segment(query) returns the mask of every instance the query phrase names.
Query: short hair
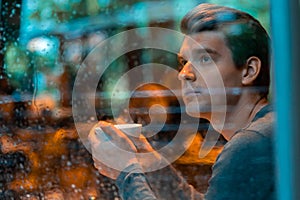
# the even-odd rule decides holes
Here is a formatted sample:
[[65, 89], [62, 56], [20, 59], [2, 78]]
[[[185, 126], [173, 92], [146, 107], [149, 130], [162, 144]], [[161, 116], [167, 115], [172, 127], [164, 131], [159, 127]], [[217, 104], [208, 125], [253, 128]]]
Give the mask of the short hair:
[[270, 78], [270, 37], [259, 21], [249, 14], [232, 8], [211, 4], [204, 3], [206, 4], [201, 4], [193, 9], [185, 15], [181, 22], [181, 30], [183, 33], [188, 35], [205, 31], [219, 31], [223, 33], [225, 38], [225, 41], [232, 54], [232, 58], [237, 68], [243, 67], [249, 57], [254, 56], [258, 57], [261, 61], [261, 70], [256, 80], [254, 81], [253, 86], [258, 87], [262, 96], [267, 96], [269, 92]]

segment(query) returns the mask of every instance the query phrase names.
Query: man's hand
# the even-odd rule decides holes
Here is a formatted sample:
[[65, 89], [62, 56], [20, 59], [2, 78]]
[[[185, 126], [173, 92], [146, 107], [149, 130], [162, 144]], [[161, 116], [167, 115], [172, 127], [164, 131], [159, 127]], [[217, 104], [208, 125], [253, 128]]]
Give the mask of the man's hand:
[[142, 135], [141, 134], [139, 138], [135, 137], [130, 137], [136, 147], [138, 152], [137, 157], [138, 160], [144, 172], [148, 172], [155, 171], [161, 168], [158, 166], [166, 166], [170, 164], [167, 160], [154, 149], [153, 148], [146, 138]]
[[[134, 164], [138, 164], [138, 161], [136, 157], [137, 149], [133, 143], [123, 132], [116, 128], [112, 124], [102, 121], [100, 121], [90, 132], [88, 137], [91, 147], [94, 163], [95, 166], [101, 174], [113, 179], [115, 179], [119, 176], [120, 172], [130, 165]], [[95, 128], [100, 127], [103, 132], [95, 132]]]

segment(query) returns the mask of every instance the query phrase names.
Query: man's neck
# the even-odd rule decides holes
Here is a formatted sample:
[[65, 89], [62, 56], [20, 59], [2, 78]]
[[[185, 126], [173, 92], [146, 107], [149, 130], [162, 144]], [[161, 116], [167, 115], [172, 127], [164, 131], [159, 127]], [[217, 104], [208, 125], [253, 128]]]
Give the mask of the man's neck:
[[[231, 109], [226, 112], [224, 127], [222, 130], [218, 130], [224, 137], [226, 140], [230, 140], [232, 136], [233, 136], [235, 132], [247, 126], [254, 118], [257, 112], [261, 110], [261, 108], [268, 104], [267, 98], [263, 98], [259, 95], [251, 96], [247, 95], [242, 95], [238, 103], [230, 108]], [[216, 120], [211, 119], [211, 124], [215, 127], [220, 127], [220, 123], [219, 125], [218, 122], [217, 117]]]

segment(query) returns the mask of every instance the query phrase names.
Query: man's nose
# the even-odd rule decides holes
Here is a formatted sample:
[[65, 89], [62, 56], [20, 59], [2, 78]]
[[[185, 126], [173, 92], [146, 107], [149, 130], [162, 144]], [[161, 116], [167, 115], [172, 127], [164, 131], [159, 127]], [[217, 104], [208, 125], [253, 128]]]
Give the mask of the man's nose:
[[195, 81], [196, 79], [195, 73], [194, 73], [192, 64], [189, 62], [187, 62], [179, 73], [178, 75], [178, 79], [181, 81]]

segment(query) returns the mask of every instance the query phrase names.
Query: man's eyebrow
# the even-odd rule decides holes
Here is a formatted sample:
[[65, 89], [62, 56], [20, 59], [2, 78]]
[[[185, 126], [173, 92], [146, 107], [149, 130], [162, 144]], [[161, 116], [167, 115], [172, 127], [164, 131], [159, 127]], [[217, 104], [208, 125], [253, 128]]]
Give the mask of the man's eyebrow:
[[216, 51], [216, 50], [209, 48], [198, 48], [200, 49], [195, 49], [191, 52], [194, 54], [198, 54], [205, 53], [219, 55], [221, 54]]
[[[201, 48], [197, 49], [195, 49], [191, 52], [195, 55], [200, 54], [206, 53], [204, 54], [214, 54], [220, 56], [221, 54], [215, 50], [210, 48]], [[186, 60], [184, 57], [184, 55], [180, 53], [178, 53], [177, 56], [178, 59], [182, 59]]]

